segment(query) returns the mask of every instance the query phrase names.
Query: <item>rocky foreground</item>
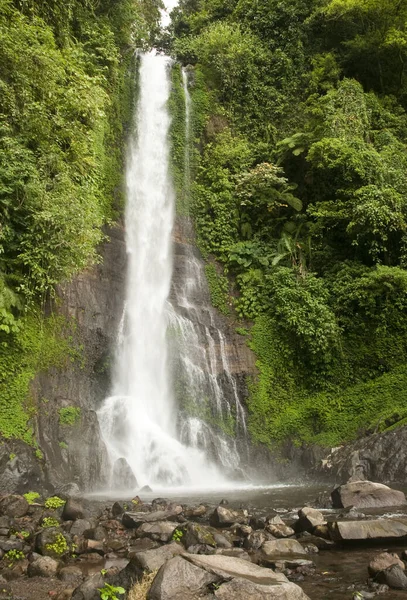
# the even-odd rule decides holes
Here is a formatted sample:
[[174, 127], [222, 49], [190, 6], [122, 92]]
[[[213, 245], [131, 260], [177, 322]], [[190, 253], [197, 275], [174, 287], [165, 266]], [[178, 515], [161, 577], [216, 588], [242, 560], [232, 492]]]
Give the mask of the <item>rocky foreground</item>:
[[[214, 508], [205, 505], [189, 506], [159, 498], [147, 504], [137, 497], [127, 502], [103, 504], [74, 497], [39, 499], [33, 494], [4, 496], [0, 498], [0, 598], [40, 600], [51, 597], [57, 600], [143, 600], [192, 600], [196, 599], [241, 600], [307, 600], [308, 596], [301, 587], [307, 579], [316, 576], [315, 555], [367, 541], [388, 546], [392, 543], [407, 544], [407, 517], [379, 518], [359, 512], [365, 510], [406, 505], [404, 494], [380, 484], [358, 481], [338, 487], [331, 496], [332, 507], [345, 511], [327, 521], [323, 513], [312, 507], [302, 507], [295, 516], [281, 509], [260, 515], [253, 511], [231, 509], [225, 502]], [[368, 599], [380, 594], [385, 598], [395, 598], [393, 590], [407, 591], [405, 570], [406, 550], [400, 555], [390, 550], [385, 552], [376, 552], [372, 560], [366, 563], [366, 585], [357, 590], [349, 590], [347, 598]]]

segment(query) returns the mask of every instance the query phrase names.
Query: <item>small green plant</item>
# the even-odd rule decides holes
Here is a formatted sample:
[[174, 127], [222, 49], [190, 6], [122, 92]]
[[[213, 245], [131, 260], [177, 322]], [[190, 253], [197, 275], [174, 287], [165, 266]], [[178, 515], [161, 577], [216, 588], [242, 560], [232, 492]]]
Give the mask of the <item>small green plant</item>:
[[16, 459], [16, 454], [14, 453], [10, 453], [9, 455], [9, 459], [12, 461], [15, 457]]
[[44, 528], [57, 527], [60, 525], [59, 524], [58, 520], [52, 517], [44, 517], [42, 521], [42, 527]]
[[35, 452], [35, 455], [37, 459], [42, 460], [44, 457], [43, 452], [39, 449], [38, 448]]
[[55, 543], [46, 544], [46, 549], [51, 552], [59, 556], [65, 554], [69, 549], [67, 542], [63, 534], [59, 533], [58, 533], [55, 539]]
[[34, 503], [39, 497], [40, 499], [40, 494], [36, 492], [28, 492], [23, 495], [24, 497], [30, 505]]
[[9, 550], [5, 555], [5, 559], [8, 564], [9, 568], [11, 568], [14, 564], [16, 562], [24, 559], [25, 557], [24, 553], [22, 551], [13, 549], [14, 550]]
[[107, 583], [105, 583], [103, 587], [104, 588], [98, 588], [99, 593], [100, 591], [101, 600], [119, 600], [121, 599], [117, 596], [125, 594], [125, 589], [121, 587], [116, 587], [111, 585]]
[[59, 443], [59, 447], [62, 449], [68, 449], [68, 444], [66, 442], [62, 441], [60, 442]]
[[62, 408], [59, 411], [59, 421], [61, 425], [66, 425], [71, 426], [75, 424], [80, 418], [81, 413], [81, 409], [73, 406]]
[[172, 540], [176, 542], [177, 542], [181, 541], [184, 534], [185, 533], [181, 530], [177, 528], [173, 533], [172, 536]]
[[19, 537], [21, 539], [25, 539], [29, 537], [31, 533], [25, 530], [21, 530], [23, 531], [16, 531], [15, 533], [16, 537]]
[[56, 496], [48, 498], [45, 502], [45, 507], [48, 509], [57, 509], [65, 505], [66, 501]]
[[107, 569], [101, 569], [100, 573], [101, 573], [102, 576], [105, 576], [107, 573]]

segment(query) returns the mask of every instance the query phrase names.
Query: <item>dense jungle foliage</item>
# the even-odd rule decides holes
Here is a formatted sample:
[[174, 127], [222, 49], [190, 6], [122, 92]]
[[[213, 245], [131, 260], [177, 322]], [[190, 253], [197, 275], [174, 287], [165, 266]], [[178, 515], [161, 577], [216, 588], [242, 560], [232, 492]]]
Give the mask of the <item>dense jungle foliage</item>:
[[29, 397], [29, 385], [37, 371], [70, 359], [68, 332], [70, 325], [54, 317], [44, 318], [43, 305], [54, 292], [55, 285], [97, 260], [97, 244], [103, 239], [102, 226], [111, 222], [121, 205], [121, 175], [123, 168], [124, 130], [131, 114], [131, 64], [135, 48], [148, 47], [159, 28], [160, 2], [153, 0], [0, 0], [0, 433], [33, 442], [32, 433], [27, 424], [28, 418], [36, 409]]
[[222, 310], [238, 316], [239, 333], [245, 333], [258, 358], [259, 378], [251, 384], [249, 407], [252, 438], [270, 444], [290, 440], [331, 444], [340, 443], [364, 434], [407, 422], [407, 3], [399, 0], [182, 0], [173, 13], [170, 38], [165, 41], [183, 65], [191, 65], [189, 83], [193, 99], [194, 177], [191, 192], [191, 211], [195, 219], [200, 248], [209, 261], [208, 280]]

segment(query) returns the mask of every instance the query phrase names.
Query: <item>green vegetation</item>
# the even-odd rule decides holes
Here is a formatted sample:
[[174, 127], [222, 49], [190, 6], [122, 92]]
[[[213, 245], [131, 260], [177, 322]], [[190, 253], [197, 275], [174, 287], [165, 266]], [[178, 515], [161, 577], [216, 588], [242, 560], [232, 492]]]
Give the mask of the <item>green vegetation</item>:
[[50, 497], [46, 499], [45, 504], [45, 508], [48, 509], [57, 509], [62, 507], [65, 505], [66, 501], [62, 499], [57, 496], [53, 496], [55, 497]]
[[198, 244], [209, 264], [206, 269], [213, 305], [241, 320], [236, 331], [246, 332], [248, 342], [257, 355], [258, 376], [250, 383], [249, 426], [253, 439], [268, 444], [283, 444], [286, 440], [335, 445], [361, 435], [406, 423], [407, 307], [407, 45], [406, 29], [407, 5], [385, 0], [228, 0], [181, 0], [172, 20], [172, 51], [184, 65], [194, 65], [190, 75], [193, 104], [193, 179], [189, 204], [196, 225]]
[[60, 524], [58, 520], [52, 517], [44, 517], [41, 523], [42, 527], [47, 528], [54, 527], [58, 527]]
[[120, 596], [126, 593], [126, 591], [123, 587], [115, 586], [105, 583], [103, 588], [97, 588], [100, 593], [101, 600], [120, 600], [119, 596]]
[[172, 540], [176, 542], [180, 542], [182, 539], [184, 535], [184, 532], [180, 529], [176, 528], [172, 535]]
[[19, 438], [35, 446], [29, 421], [36, 412], [30, 393], [30, 384], [38, 371], [60, 366], [73, 355], [69, 351], [69, 326], [54, 317], [43, 318], [45, 306], [49, 307], [56, 285], [98, 260], [97, 246], [103, 239], [102, 227], [114, 220], [122, 206], [122, 175], [125, 130], [130, 121], [133, 95], [133, 48], [148, 48], [158, 32], [159, 0], [117, 0], [113, 3], [108, 1], [56, 0], [0, 0], [0, 210], [1, 214], [0, 241], [0, 434], [7, 438]]
[[25, 557], [24, 553], [22, 551], [18, 550], [11, 550], [7, 551], [4, 557], [5, 562], [7, 563], [9, 568], [12, 568], [14, 565], [14, 563], [24, 559]]
[[36, 503], [34, 502], [40, 498], [40, 494], [36, 492], [28, 492], [23, 495], [24, 497], [30, 505]]
[[81, 409], [78, 407], [68, 406], [70, 407], [64, 407], [59, 410], [59, 424], [64, 425], [72, 426], [80, 420], [81, 413]]
[[68, 543], [66, 539], [62, 533], [58, 533], [55, 538], [54, 543], [46, 544], [46, 551], [50, 552], [56, 556], [61, 556], [69, 551]]

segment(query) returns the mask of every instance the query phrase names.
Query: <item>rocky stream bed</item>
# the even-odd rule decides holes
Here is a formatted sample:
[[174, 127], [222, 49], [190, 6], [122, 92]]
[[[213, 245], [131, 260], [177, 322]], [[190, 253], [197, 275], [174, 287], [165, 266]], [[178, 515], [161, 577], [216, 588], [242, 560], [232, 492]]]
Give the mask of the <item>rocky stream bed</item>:
[[407, 577], [404, 572], [407, 559], [407, 505], [403, 492], [367, 481], [355, 481], [339, 487], [331, 493], [323, 493], [303, 507], [273, 505], [271, 493], [261, 507], [248, 505], [237, 508], [233, 502], [183, 504], [172, 499], [157, 498], [149, 502], [143, 500], [143, 495], [124, 501], [109, 502], [77, 497], [36, 498], [32, 496], [8, 495], [0, 497], [0, 598], [14, 600], [106, 600], [192, 600], [201, 598], [205, 600], [308, 600], [347, 599], [360, 600], [381, 597], [385, 600], [407, 598]]

